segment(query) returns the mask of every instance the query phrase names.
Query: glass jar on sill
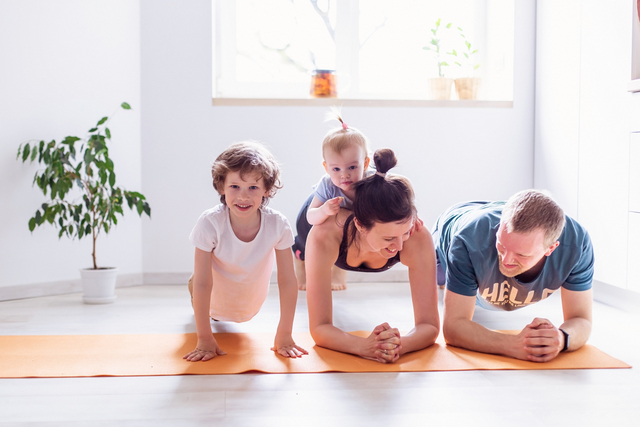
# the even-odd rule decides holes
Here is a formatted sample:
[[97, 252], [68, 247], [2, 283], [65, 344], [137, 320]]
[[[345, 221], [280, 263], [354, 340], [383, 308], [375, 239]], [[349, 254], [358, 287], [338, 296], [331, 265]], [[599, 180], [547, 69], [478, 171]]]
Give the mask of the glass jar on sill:
[[317, 69], [312, 72], [310, 94], [311, 97], [320, 98], [337, 98], [336, 79], [335, 70], [321, 70]]

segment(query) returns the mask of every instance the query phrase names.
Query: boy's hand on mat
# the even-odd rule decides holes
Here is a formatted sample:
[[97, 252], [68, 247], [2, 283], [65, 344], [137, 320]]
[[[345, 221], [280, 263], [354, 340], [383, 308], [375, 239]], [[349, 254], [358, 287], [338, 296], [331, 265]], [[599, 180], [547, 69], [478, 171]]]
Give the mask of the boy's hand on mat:
[[207, 361], [217, 356], [226, 355], [226, 352], [225, 352], [219, 348], [217, 343], [214, 339], [213, 343], [209, 343], [205, 344], [198, 341], [197, 347], [192, 351], [182, 358], [192, 362], [199, 361]]
[[322, 212], [326, 215], [328, 216], [332, 216], [337, 214], [340, 210], [340, 203], [342, 202], [343, 198], [344, 197], [336, 197], [334, 198], [326, 201], [321, 207]]
[[279, 354], [284, 357], [298, 358], [308, 354], [308, 353], [304, 348], [297, 346], [290, 335], [288, 338], [279, 338], [277, 335], [274, 345], [271, 349]]

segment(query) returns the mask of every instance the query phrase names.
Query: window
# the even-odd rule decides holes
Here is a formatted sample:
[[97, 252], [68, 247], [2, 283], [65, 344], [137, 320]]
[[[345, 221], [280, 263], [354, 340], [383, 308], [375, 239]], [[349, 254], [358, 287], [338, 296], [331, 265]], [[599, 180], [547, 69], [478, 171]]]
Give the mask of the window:
[[[408, 100], [433, 99], [429, 82], [441, 74], [446, 78], [477, 77], [481, 79], [478, 100], [513, 100], [514, 0], [213, 0], [214, 54], [213, 96], [217, 98], [309, 98], [313, 70], [334, 70], [337, 82], [337, 97], [345, 99], [391, 99]], [[452, 90], [452, 100], [457, 98]]]

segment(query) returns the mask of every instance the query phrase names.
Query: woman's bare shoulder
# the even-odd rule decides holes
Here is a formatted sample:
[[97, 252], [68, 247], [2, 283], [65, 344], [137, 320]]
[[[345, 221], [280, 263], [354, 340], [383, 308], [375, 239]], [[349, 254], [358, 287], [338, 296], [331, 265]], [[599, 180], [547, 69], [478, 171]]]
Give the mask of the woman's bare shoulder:
[[425, 253], [435, 253], [432, 237], [428, 229], [423, 226], [412, 234], [404, 243], [401, 253], [401, 259], [406, 266], [405, 261], [416, 260], [420, 262], [420, 260], [424, 260]]

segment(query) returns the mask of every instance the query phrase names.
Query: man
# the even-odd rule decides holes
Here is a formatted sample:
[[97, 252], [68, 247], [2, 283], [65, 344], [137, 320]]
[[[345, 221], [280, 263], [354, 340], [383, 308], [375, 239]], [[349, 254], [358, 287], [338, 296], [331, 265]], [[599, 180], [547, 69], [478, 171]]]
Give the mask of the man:
[[[591, 288], [594, 264], [593, 250], [590, 239], [585, 229], [573, 219], [565, 216], [561, 208], [545, 193], [535, 190], [528, 190], [517, 193], [506, 202], [469, 202], [454, 206], [441, 215], [434, 229], [434, 237], [438, 259], [439, 285], [446, 283], [443, 330], [447, 344], [487, 353], [499, 354], [523, 360], [546, 362], [556, 357], [560, 352], [576, 350], [585, 344], [591, 332], [592, 294]], [[517, 335], [506, 334], [490, 330], [472, 321], [475, 305], [485, 308], [510, 311], [532, 304], [546, 298], [560, 288], [565, 322], [557, 326], [546, 319], [536, 318]]]

